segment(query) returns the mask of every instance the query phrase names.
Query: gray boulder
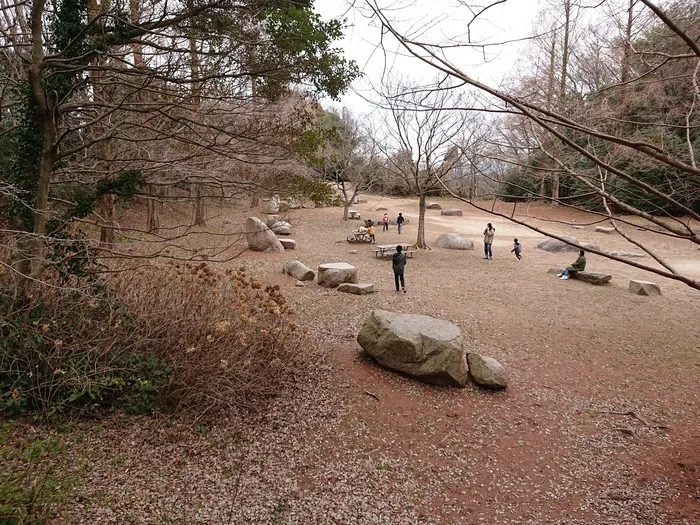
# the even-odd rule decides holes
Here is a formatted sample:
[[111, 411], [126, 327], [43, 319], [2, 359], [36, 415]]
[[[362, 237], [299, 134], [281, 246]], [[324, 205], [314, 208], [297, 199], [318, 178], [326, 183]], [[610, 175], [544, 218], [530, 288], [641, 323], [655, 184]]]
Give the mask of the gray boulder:
[[343, 283], [337, 286], [337, 290], [340, 292], [349, 293], [359, 295], [370, 294], [374, 292], [374, 285], [370, 283]]
[[[581, 249], [579, 248], [568, 244], [557, 239], [549, 238], [544, 238], [537, 246], [537, 248], [548, 252], [556, 253], [577, 252]], [[573, 243], [578, 244], [578, 240], [574, 237], [562, 237]]]
[[270, 227], [273, 232], [278, 235], [291, 235], [291, 224], [285, 221], [278, 221]]
[[365, 322], [357, 338], [361, 347], [384, 367], [407, 374], [429, 383], [441, 385], [464, 387], [468, 380], [468, 371], [459, 327], [450, 322], [423, 315], [411, 314], [399, 314], [383, 310], [375, 310]]
[[[611, 281], [613, 275], [596, 272], [584, 271], [580, 272], [570, 273], [569, 278], [591, 283], [589, 284], [602, 285]], [[557, 275], [563, 273], [562, 269], [551, 268], [546, 272]]]
[[293, 277], [299, 281], [310, 281], [314, 279], [315, 275], [313, 271], [308, 267], [299, 261], [286, 261], [283, 266], [283, 273], [289, 275]]
[[286, 250], [294, 250], [296, 246], [296, 241], [292, 239], [284, 238], [280, 238], [278, 239], [282, 245], [285, 249]]
[[374, 210], [379, 211], [388, 211], [388, 208], [384, 207], [378, 207]]
[[462, 216], [462, 211], [459, 209], [444, 209], [441, 211], [441, 215], [446, 216]]
[[269, 214], [275, 214], [279, 213], [280, 209], [280, 200], [278, 195], [274, 195], [266, 204], [264, 209], [264, 213]]
[[609, 252], [610, 255], [620, 257], [638, 258], [642, 258], [646, 256], [644, 253], [638, 252], [632, 252], [620, 250], [618, 251], [613, 251]]
[[284, 248], [273, 232], [259, 219], [255, 217], [249, 217], [246, 221], [245, 230], [247, 242], [250, 250], [265, 252], [283, 252]]
[[474, 249], [474, 245], [473, 241], [458, 233], [445, 233], [440, 235], [436, 241], [436, 245], [441, 248], [457, 250], [470, 250]]
[[328, 288], [334, 288], [343, 283], [358, 283], [357, 273], [357, 269], [352, 265], [345, 263], [328, 263], [319, 265], [318, 270], [318, 284]]
[[281, 213], [285, 213], [289, 211], [290, 209], [290, 204], [286, 201], [280, 201], [279, 204], [279, 210], [277, 210]]
[[482, 386], [493, 389], [505, 389], [507, 386], [507, 376], [504, 368], [496, 359], [475, 353], [470, 353], [467, 357], [469, 372], [474, 382]]
[[426, 209], [438, 209], [438, 210], [442, 209], [439, 203], [431, 202], [426, 204]]
[[266, 219], [266, 223], [269, 228], [279, 221], [279, 215], [273, 214], [269, 215], [267, 215]]
[[651, 282], [634, 280], [630, 280], [629, 285], [629, 291], [635, 294], [640, 295], [647, 296], [658, 295], [662, 295], [660, 287], [657, 283]]

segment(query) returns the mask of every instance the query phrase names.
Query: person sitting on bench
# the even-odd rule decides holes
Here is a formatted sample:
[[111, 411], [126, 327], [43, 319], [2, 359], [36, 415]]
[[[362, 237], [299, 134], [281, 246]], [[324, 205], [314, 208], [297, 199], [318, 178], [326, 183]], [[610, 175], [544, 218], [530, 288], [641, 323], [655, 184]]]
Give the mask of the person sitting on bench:
[[584, 271], [586, 266], [586, 261], [585, 254], [584, 250], [580, 250], [578, 259], [570, 266], [566, 268], [563, 272], [557, 275], [560, 279], [564, 280], [568, 279], [570, 274], [575, 274], [575, 273]]

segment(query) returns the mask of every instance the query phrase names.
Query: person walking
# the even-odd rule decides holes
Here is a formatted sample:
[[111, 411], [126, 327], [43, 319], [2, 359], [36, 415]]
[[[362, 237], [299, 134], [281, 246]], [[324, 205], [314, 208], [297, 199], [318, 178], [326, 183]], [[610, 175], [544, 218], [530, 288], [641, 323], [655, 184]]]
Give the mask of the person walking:
[[401, 213], [399, 213], [397, 219], [396, 219], [398, 230], [398, 234], [401, 234], [403, 224], [405, 220]]
[[[396, 249], [396, 253], [393, 254], [392, 261], [392, 265], [394, 274], [395, 286], [395, 293], [400, 293], [400, 291], [406, 292], [404, 276], [404, 271], [407, 260], [406, 255], [403, 251], [402, 245], [397, 245]], [[399, 289], [399, 285], [401, 286], [401, 290]]]
[[389, 218], [387, 214], [385, 213], [383, 218], [382, 220], [383, 226], [383, 230], [381, 231], [385, 232], [389, 230]]
[[492, 247], [495, 231], [491, 223], [487, 223], [487, 227], [484, 231], [484, 259], [492, 259]]
[[368, 221], [367, 234], [368, 234], [370, 239], [370, 243], [375, 243], [376, 245], [375, 232], [375, 228], [373, 223], [370, 219], [370, 221]]
[[577, 259], [572, 265], [568, 267], [561, 273], [556, 275], [562, 280], [568, 279], [570, 275], [575, 273], [584, 271], [587, 263], [584, 250], [580, 250], [579, 255]]

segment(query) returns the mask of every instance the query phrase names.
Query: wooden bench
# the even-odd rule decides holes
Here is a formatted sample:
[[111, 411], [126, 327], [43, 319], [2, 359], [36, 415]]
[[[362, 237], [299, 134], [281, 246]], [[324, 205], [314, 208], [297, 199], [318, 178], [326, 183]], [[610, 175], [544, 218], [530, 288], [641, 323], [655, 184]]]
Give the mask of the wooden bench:
[[[596, 285], [602, 285], [611, 281], [613, 275], [596, 272], [583, 271], [579, 272], [572, 272], [569, 274], [569, 278], [583, 281]], [[557, 275], [563, 272], [565, 270], [552, 268], [546, 272]]]

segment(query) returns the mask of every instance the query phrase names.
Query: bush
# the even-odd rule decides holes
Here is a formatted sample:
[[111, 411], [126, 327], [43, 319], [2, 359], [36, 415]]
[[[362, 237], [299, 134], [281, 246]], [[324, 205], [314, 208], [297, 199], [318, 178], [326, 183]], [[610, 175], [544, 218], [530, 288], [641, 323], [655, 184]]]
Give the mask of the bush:
[[11, 415], [30, 413], [42, 418], [57, 416], [91, 415], [106, 408], [119, 407], [133, 413], [148, 412], [158, 408], [209, 410], [222, 406], [255, 407], [277, 394], [284, 384], [293, 379], [306, 358], [309, 346], [304, 329], [298, 328], [278, 287], [264, 287], [242, 269], [219, 272], [203, 263], [198, 265], [180, 264], [114, 273], [90, 288], [91, 293], [61, 288], [62, 277], [57, 273], [55, 286], [41, 286], [19, 303], [8, 295], [0, 295], [0, 308], [8, 314], [0, 322], [0, 414]]

